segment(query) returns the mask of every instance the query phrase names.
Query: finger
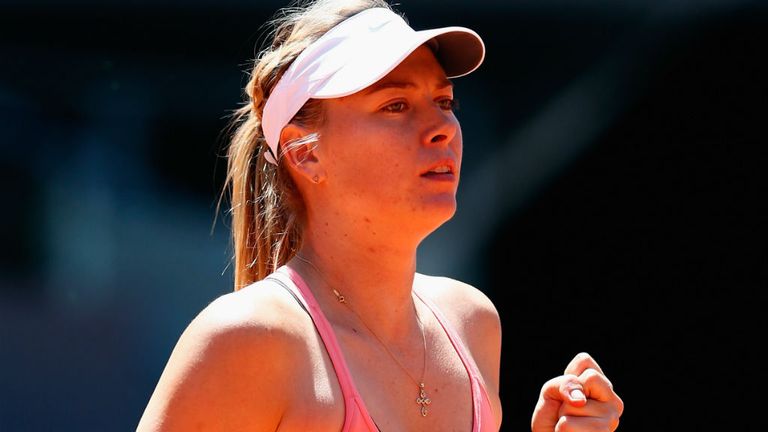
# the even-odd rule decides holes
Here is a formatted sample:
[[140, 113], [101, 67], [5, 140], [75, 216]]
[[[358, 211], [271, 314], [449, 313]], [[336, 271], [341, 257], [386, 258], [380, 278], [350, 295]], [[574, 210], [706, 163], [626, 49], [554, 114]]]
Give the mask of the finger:
[[560, 381], [562, 381], [562, 377], [557, 377], [548, 381], [542, 386], [538, 400], [531, 419], [531, 430], [534, 432], [552, 432], [558, 419], [558, 412], [563, 403], [559, 391]]
[[617, 428], [619, 423], [618, 418], [614, 419], [610, 419], [589, 417], [584, 417], [562, 416], [558, 421], [555, 427], [555, 432], [593, 431], [609, 431], [614, 432]]
[[587, 401], [587, 397], [585, 393], [583, 385], [575, 375], [563, 375], [551, 379], [544, 384], [541, 391], [541, 399], [566, 402], [575, 406], [583, 406]]
[[605, 402], [617, 397], [616, 393], [613, 390], [612, 384], [607, 377], [597, 370], [592, 368], [587, 368], [579, 375], [578, 380], [582, 385], [586, 396], [588, 398], [594, 399]]
[[[579, 404], [583, 405], [587, 402], [577, 376], [571, 375], [569, 376], [559, 376], [551, 379], [544, 384], [541, 389], [540, 396], [531, 419], [531, 430], [534, 432], [552, 432], [558, 420], [561, 406], [565, 404]], [[573, 390], [578, 388], [582, 395], [582, 399], [574, 399], [569, 390]]]
[[557, 414], [558, 418], [563, 416], [580, 417], [587, 417], [604, 418], [619, 417], [622, 415], [613, 401], [607, 402], [602, 402], [591, 399], [584, 406], [578, 407], [565, 403], [561, 404]]
[[600, 367], [597, 363], [589, 354], [585, 352], [581, 352], [575, 356], [567, 366], [564, 373], [567, 374], [579, 375], [588, 368], [591, 368], [603, 373], [602, 369]]
[[[566, 414], [588, 416], [601, 416], [605, 413], [614, 416], [621, 416], [624, 409], [624, 404], [622, 400], [614, 390], [608, 379], [603, 375], [593, 369], [588, 369], [577, 378], [582, 385], [584, 393], [587, 398], [587, 404], [562, 404], [560, 411], [560, 415]], [[590, 407], [594, 408], [598, 407], [604, 411], [590, 411], [586, 409]], [[571, 407], [581, 409], [581, 411], [575, 411], [570, 409]], [[599, 404], [594, 406], [593, 402]]]

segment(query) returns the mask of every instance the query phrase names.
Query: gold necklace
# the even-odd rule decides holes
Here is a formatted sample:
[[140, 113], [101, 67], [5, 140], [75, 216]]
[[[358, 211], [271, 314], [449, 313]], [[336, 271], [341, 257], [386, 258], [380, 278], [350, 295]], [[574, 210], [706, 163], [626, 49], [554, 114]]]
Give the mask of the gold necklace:
[[421, 334], [424, 348], [423, 355], [423, 361], [421, 379], [417, 380], [412, 376], [408, 370], [389, 349], [387, 346], [367, 324], [362, 318], [349, 304], [345, 296], [331, 286], [325, 278], [323, 274], [314, 264], [297, 253], [295, 256], [311, 266], [318, 274], [332, 291], [338, 302], [346, 306], [366, 328], [371, 335], [376, 339], [395, 362], [418, 387], [419, 395], [414, 401], [420, 406], [420, 412], [423, 417], [427, 417], [428, 411], [427, 406], [431, 404], [431, 399], [427, 396], [425, 386], [423, 380], [426, 370], [426, 353], [427, 353], [425, 332], [414, 303], [414, 311]]

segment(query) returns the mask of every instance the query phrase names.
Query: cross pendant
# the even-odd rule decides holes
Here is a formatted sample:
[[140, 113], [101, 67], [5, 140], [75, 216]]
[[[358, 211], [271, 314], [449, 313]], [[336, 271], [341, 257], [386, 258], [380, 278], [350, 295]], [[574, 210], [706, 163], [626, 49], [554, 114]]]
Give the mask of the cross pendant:
[[416, 404], [420, 405], [421, 415], [426, 418], [428, 412], [427, 407], [431, 403], [431, 399], [428, 398], [425, 391], [425, 387], [424, 383], [420, 383], [419, 388], [420, 386], [420, 391], [419, 396], [416, 400]]

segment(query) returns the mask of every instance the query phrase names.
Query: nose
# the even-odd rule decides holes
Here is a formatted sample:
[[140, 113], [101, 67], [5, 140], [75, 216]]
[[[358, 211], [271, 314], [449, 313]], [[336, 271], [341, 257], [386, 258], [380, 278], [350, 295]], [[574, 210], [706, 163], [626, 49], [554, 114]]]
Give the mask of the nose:
[[459, 125], [458, 121], [451, 111], [447, 111], [437, 105], [434, 109], [429, 110], [428, 121], [428, 126], [425, 130], [422, 140], [423, 145], [428, 146], [446, 146], [454, 139], [459, 129]]

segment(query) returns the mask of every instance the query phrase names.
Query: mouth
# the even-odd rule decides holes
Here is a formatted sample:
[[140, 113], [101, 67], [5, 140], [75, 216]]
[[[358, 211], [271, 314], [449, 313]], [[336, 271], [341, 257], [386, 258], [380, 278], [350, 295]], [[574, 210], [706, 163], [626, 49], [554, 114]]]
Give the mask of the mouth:
[[454, 162], [451, 160], [444, 160], [438, 162], [425, 171], [421, 173], [420, 177], [436, 180], [453, 180], [455, 177], [456, 171]]

